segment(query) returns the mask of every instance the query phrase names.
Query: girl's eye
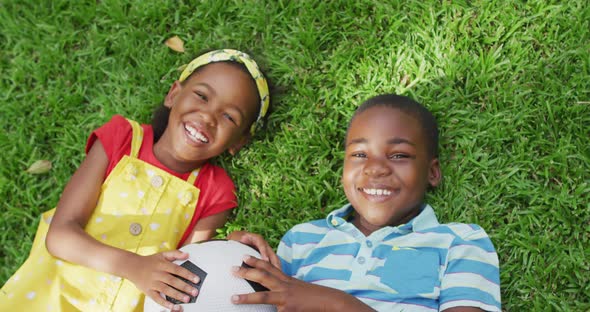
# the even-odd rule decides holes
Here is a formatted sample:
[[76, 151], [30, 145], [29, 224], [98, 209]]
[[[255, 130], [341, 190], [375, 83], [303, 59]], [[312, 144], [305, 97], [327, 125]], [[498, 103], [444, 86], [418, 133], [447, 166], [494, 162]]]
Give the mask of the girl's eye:
[[351, 156], [357, 158], [366, 158], [366, 154], [361, 152], [354, 152], [356, 153], [352, 153]]
[[207, 96], [199, 92], [195, 92], [198, 97], [204, 101], [207, 101]]

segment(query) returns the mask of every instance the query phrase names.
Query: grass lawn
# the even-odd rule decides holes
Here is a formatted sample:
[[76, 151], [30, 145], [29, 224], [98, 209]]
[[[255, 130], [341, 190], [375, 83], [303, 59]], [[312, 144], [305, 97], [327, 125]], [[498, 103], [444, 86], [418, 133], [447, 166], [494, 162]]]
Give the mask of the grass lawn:
[[[85, 140], [91, 131], [118, 113], [146, 123], [178, 74], [178, 68], [204, 49], [230, 47], [249, 51], [262, 64], [275, 87], [274, 105], [266, 131], [236, 157], [224, 156], [218, 161], [228, 169], [239, 188], [240, 208], [219, 235], [241, 228], [263, 234], [275, 247], [281, 237], [294, 224], [321, 217], [346, 202], [339, 183], [346, 124], [354, 110], [363, 100], [378, 93], [395, 92], [413, 97], [432, 109], [441, 127], [441, 156], [444, 178], [442, 186], [428, 197], [441, 222], [455, 221], [480, 224], [490, 235], [500, 256], [503, 308], [508, 311], [590, 311], [590, 7], [585, 0], [553, 1], [399, 1], [257, 1], [169, 1], [30, 1], [3, 0], [0, 4], [0, 193], [0, 280], [2, 285], [27, 257], [41, 212], [54, 207], [66, 182], [84, 156]], [[47, 174], [33, 175], [24, 171], [38, 159], [50, 160], [54, 166]], [[186, 53], [177, 53], [164, 46], [165, 39], [177, 34], [185, 43]]]

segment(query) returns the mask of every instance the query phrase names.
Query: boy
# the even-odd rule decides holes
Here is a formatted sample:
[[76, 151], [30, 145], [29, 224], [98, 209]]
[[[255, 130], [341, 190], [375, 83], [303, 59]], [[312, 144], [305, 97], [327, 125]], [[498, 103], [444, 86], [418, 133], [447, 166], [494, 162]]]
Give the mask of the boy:
[[432, 208], [423, 202], [426, 190], [440, 184], [441, 174], [438, 156], [438, 131], [436, 121], [430, 112], [420, 104], [406, 97], [388, 94], [371, 98], [357, 109], [347, 129], [342, 184], [349, 204], [329, 214], [327, 218], [298, 225], [285, 234], [278, 248], [278, 252], [283, 272], [264, 261], [250, 258], [244, 261], [255, 268], [236, 268], [236, 275], [258, 282], [266, 286], [271, 291], [231, 297], [235, 303], [268, 303], [277, 305], [280, 311], [407, 311], [497, 311], [501, 310], [498, 259], [493, 246], [485, 231], [478, 226], [457, 223], [439, 224]]

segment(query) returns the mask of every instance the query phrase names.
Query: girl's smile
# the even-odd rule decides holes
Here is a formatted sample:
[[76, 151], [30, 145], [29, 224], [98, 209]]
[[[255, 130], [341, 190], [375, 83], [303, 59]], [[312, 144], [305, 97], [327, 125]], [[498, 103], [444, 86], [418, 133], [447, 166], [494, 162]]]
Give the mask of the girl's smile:
[[194, 145], [198, 146], [202, 144], [206, 144], [209, 143], [208, 135], [204, 132], [205, 131], [200, 130], [198, 125], [193, 123], [193, 124], [186, 123], [185, 122], [184, 127], [186, 131], [185, 134], [186, 134], [189, 141], [194, 143]]
[[250, 126], [255, 120], [259, 107], [259, 97], [255, 83], [248, 72], [235, 63], [219, 62], [206, 65], [197, 70], [183, 82], [175, 82], [171, 88], [165, 100], [165, 105], [171, 109], [167, 127], [162, 136], [154, 146], [154, 153], [160, 162], [178, 172], [185, 172], [201, 166], [205, 161], [218, 155], [231, 148], [238, 149], [248, 140]]

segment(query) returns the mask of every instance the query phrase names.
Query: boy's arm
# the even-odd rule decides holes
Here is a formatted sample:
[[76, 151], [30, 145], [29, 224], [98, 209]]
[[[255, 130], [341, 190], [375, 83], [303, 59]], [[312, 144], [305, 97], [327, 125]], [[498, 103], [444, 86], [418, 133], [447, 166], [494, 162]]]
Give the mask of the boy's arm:
[[[441, 281], [440, 306], [442, 311], [501, 311], [499, 267], [498, 258], [493, 245], [487, 234], [480, 226], [458, 224], [453, 226], [453, 231], [458, 234], [449, 250], [447, 257], [447, 266]], [[467, 310], [469, 307], [476, 310]]]
[[484, 310], [474, 307], [453, 307], [455, 308], [450, 308], [443, 311], [445, 312], [484, 312]]
[[254, 247], [259, 251], [263, 260], [268, 261], [277, 268], [281, 268], [281, 264], [279, 259], [272, 248], [261, 235], [244, 231], [234, 231], [228, 235], [227, 239], [230, 240], [238, 241], [244, 244]]
[[376, 311], [353, 296], [342, 291], [331, 288], [304, 282], [292, 277], [286, 275], [280, 270], [269, 263], [252, 257], [246, 257], [245, 262], [254, 268], [249, 269], [244, 267], [235, 267], [235, 274], [240, 277], [257, 282], [269, 289], [269, 291], [265, 291], [242, 295], [234, 295], [231, 300], [236, 304], [271, 304], [277, 306], [278, 310], [295, 311], [336, 311], [340, 312], [353, 311], [359, 312], [368, 311]]

